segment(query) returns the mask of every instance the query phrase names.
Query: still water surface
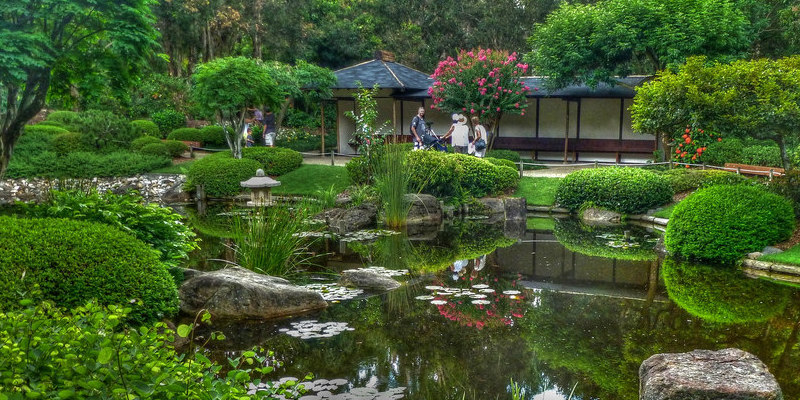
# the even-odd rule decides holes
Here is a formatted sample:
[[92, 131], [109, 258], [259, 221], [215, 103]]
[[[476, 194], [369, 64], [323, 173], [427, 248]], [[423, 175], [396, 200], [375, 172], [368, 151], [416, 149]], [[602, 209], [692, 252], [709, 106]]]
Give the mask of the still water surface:
[[[588, 228], [573, 220], [556, 220], [543, 224], [553, 229], [490, 226], [477, 221], [465, 221], [436, 232], [384, 236], [363, 241], [324, 240], [317, 246], [332, 253], [319, 261], [329, 272], [374, 265], [408, 273], [396, 278], [406, 283], [400, 289], [387, 293], [362, 293], [351, 299], [334, 301], [322, 312], [272, 322], [224, 323], [217, 321], [213, 329], [223, 331], [230, 340], [215, 345], [213, 352], [221, 359], [258, 345], [273, 351], [280, 364], [272, 378], [314, 376], [316, 398], [384, 399], [510, 399], [510, 380], [524, 388], [526, 399], [548, 400], [573, 399], [638, 399], [638, 365], [655, 353], [736, 347], [751, 352], [765, 362], [778, 379], [786, 399], [800, 399], [800, 289], [746, 277], [741, 272], [658, 259], [652, 249], [658, 235], [635, 228]], [[190, 263], [191, 267], [212, 268], [209, 258], [229, 257], [217, 236], [203, 234], [204, 246]], [[632, 232], [630, 243], [621, 238], [625, 229]]]

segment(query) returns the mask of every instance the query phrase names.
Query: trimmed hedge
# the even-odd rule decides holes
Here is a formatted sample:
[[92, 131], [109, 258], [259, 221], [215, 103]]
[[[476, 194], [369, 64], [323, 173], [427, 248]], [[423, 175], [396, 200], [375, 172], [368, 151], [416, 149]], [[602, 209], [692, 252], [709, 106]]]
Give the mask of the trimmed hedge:
[[35, 125], [26, 125], [23, 129], [23, 135], [28, 134], [33, 134], [37, 133], [48, 134], [54, 136], [58, 134], [68, 133], [70, 131], [61, 127], [50, 125], [45, 125], [37, 124]]
[[4, 310], [17, 304], [20, 292], [31, 293], [34, 284], [39, 285], [43, 299], [52, 300], [61, 307], [75, 307], [95, 298], [102, 304], [126, 304], [135, 299], [141, 301], [141, 307], [135, 307], [131, 315], [137, 321], [154, 321], [166, 316], [175, 314], [178, 310], [177, 288], [166, 268], [159, 260], [158, 252], [126, 233], [105, 224], [54, 218], [26, 219], [0, 216], [0, 237], [4, 238], [0, 243], [0, 263], [4, 268], [4, 272], [0, 277], [0, 302]]
[[486, 155], [487, 158], [491, 158], [508, 160], [512, 162], [512, 167], [514, 166], [513, 162], [514, 163], [521, 161], [521, 157], [519, 153], [515, 151], [509, 150], [489, 150]]
[[150, 143], [143, 146], [139, 151], [142, 154], [155, 156], [166, 157], [170, 157], [170, 153], [165, 143], [160, 142], [158, 143]]
[[47, 115], [46, 120], [49, 121], [60, 123], [66, 126], [72, 125], [76, 123], [80, 120], [79, 114], [77, 112], [69, 111], [53, 111]]
[[484, 160], [494, 165], [507, 167], [512, 169], [517, 170], [517, 166], [514, 162], [507, 159], [499, 158], [486, 157]]
[[186, 190], [194, 190], [199, 184], [204, 186], [207, 196], [212, 197], [228, 197], [241, 193], [243, 189], [239, 183], [248, 179], [254, 175], [257, 169], [263, 168], [262, 164], [255, 160], [246, 158], [234, 160], [228, 152], [221, 152], [195, 161], [189, 168], [187, 175]]
[[741, 323], [765, 321], [783, 312], [789, 301], [788, 289], [767, 281], [748, 278], [737, 268], [719, 268], [702, 265], [691, 264], [668, 258], [663, 262], [662, 273], [668, 295], [675, 303], [691, 314], [705, 320], [721, 323]]
[[168, 151], [168, 154], [173, 158], [180, 157], [189, 150], [189, 146], [184, 143], [180, 141], [174, 140], [168, 140], [164, 143]]
[[201, 133], [202, 142], [204, 147], [213, 148], [227, 148], [227, 142], [225, 136], [224, 129], [220, 126], [214, 125], [210, 125], [200, 129]]
[[52, 151], [42, 151], [23, 158], [16, 154], [12, 159], [5, 176], [12, 179], [17, 178], [44, 177], [51, 178], [87, 178], [100, 177], [131, 176], [147, 172], [170, 165], [172, 161], [166, 157], [146, 155], [128, 151], [121, 151], [104, 154], [98, 154], [90, 152], [72, 152], [60, 157]]
[[255, 160], [259, 162], [267, 175], [273, 176], [277, 176], [285, 174], [299, 168], [303, 161], [303, 157], [299, 152], [289, 149], [278, 147], [251, 147], [242, 149], [242, 158]]
[[91, 151], [85, 144], [82, 139], [81, 134], [73, 132], [68, 132], [59, 134], [52, 138], [51, 143], [51, 149], [60, 155], [62, 155], [77, 151]]
[[160, 137], [160, 130], [158, 126], [153, 121], [147, 120], [134, 120], [129, 123], [134, 131], [140, 135], [155, 137]]
[[719, 185], [697, 191], [679, 203], [673, 211], [666, 230], [665, 244], [670, 253], [693, 259], [723, 263], [733, 263], [749, 252], [760, 251], [763, 247], [777, 243], [790, 237], [794, 229], [794, 213], [790, 202], [786, 199], [758, 187], [737, 185]]
[[409, 175], [409, 190], [413, 193], [419, 192], [433, 195], [437, 197], [455, 197], [461, 195], [460, 178], [463, 174], [463, 166], [453, 158], [444, 153], [432, 151], [412, 151], [407, 154], [406, 163], [406, 168]]
[[644, 212], [651, 208], [665, 204], [672, 200], [673, 191], [666, 179], [653, 172], [636, 168], [606, 167], [605, 168], [585, 169], [571, 173], [560, 182], [556, 192], [556, 203], [573, 211], [578, 210], [585, 202], [592, 202], [597, 206], [622, 213], [635, 214]]
[[161, 139], [157, 137], [151, 136], [144, 136], [134, 139], [131, 143], [131, 150], [139, 151], [147, 145], [157, 143], [162, 143]]
[[771, 191], [790, 200], [793, 204], [794, 210], [797, 217], [800, 218], [800, 170], [796, 169], [785, 172], [783, 176], [776, 177], [769, 183], [768, 188]]
[[750, 185], [754, 185], [758, 182], [749, 179], [745, 176], [726, 171], [716, 170], [703, 170], [679, 168], [675, 168], [658, 173], [665, 177], [669, 182], [675, 193], [679, 193], [717, 185], [737, 185], [741, 184]]
[[150, 116], [152, 120], [159, 128], [160, 134], [162, 138], [166, 137], [167, 133], [171, 132], [176, 129], [186, 126], [186, 118], [182, 113], [172, 110], [167, 109], [155, 113]]
[[39, 122], [35, 125], [49, 126], [53, 126], [57, 127], [64, 128], [66, 129], [66, 125], [60, 122], [54, 121], [50, 121], [47, 120]]
[[179, 128], [172, 131], [167, 135], [167, 139], [171, 140], [186, 141], [191, 141], [204, 142], [203, 132], [199, 129], [193, 128]]

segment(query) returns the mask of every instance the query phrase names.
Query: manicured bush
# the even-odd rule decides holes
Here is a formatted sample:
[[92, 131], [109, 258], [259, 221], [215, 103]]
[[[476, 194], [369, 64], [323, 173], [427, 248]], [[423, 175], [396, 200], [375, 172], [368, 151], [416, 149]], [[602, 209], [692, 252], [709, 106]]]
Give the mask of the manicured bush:
[[158, 156], [163, 157], [171, 157], [168, 149], [165, 143], [160, 142], [158, 143], [152, 143], [144, 145], [139, 151], [139, 153], [146, 155]]
[[239, 183], [255, 175], [256, 170], [264, 167], [261, 163], [252, 159], [233, 159], [228, 151], [205, 157], [194, 162], [189, 169], [187, 176], [186, 190], [192, 190], [202, 184], [208, 197], [227, 197], [241, 193], [243, 189]]
[[183, 224], [181, 216], [172, 209], [153, 203], [145, 204], [141, 196], [134, 194], [117, 195], [109, 193], [74, 191], [53, 191], [46, 202], [39, 204], [31, 204], [23, 206], [26, 216], [36, 218], [63, 218], [93, 222], [100, 222], [132, 234], [138, 239], [148, 244], [160, 252], [162, 261], [174, 266], [178, 261], [186, 258], [188, 253], [197, 247], [192, 229]]
[[151, 144], [158, 143], [162, 143], [161, 139], [157, 137], [151, 136], [143, 136], [135, 139], [131, 142], [131, 150], [139, 151], [145, 146]]
[[714, 267], [688, 263], [669, 258], [663, 262], [662, 273], [669, 298], [690, 314], [708, 321], [723, 323], [741, 323], [765, 321], [783, 312], [789, 300], [789, 289], [764, 280], [753, 279], [745, 276], [739, 269], [732, 267]]
[[507, 194], [514, 191], [518, 188], [520, 180], [519, 174], [517, 170], [513, 168], [505, 166], [497, 166], [496, 179], [493, 192], [491, 193], [498, 194]]
[[514, 162], [507, 159], [498, 158], [486, 157], [488, 158], [484, 158], [484, 160], [494, 165], [500, 166], [504, 166], [515, 170], [518, 168], [516, 164], [514, 164]]
[[407, 155], [406, 162], [407, 173], [410, 175], [409, 188], [412, 193], [416, 193], [420, 192], [433, 195], [437, 197], [448, 197], [461, 196], [461, 186], [459, 181], [460, 177], [463, 173], [463, 166], [457, 162], [454, 157], [449, 157], [444, 153], [432, 151], [412, 151]]
[[[314, 132], [309, 132], [308, 129], [300, 128], [285, 128], [284, 126], [276, 136], [275, 146], [279, 147], [283, 147], [292, 149], [301, 152], [319, 151], [321, 147], [321, 139], [320, 135]], [[325, 137], [325, 146], [327, 152], [337, 147], [336, 134], [327, 133]]]
[[758, 187], [738, 185], [739, 186], [719, 185], [699, 190], [686, 198], [675, 207], [666, 230], [665, 243], [668, 250], [674, 254], [687, 258], [728, 264], [736, 261], [748, 253], [762, 250], [765, 246], [774, 244], [790, 237], [794, 229], [794, 215], [790, 201]]
[[793, 205], [796, 216], [800, 217], [800, 170], [795, 169], [788, 171], [784, 175], [774, 178], [768, 185], [769, 190], [789, 200]]
[[61, 155], [76, 151], [87, 151], [91, 150], [86, 146], [81, 137], [81, 134], [72, 132], [58, 134], [51, 139], [51, 149], [58, 154]]
[[135, 131], [140, 135], [156, 137], [160, 137], [160, 130], [158, 126], [153, 121], [147, 120], [134, 120], [129, 123]]
[[279, 176], [299, 168], [303, 161], [303, 157], [299, 152], [289, 149], [277, 147], [251, 147], [249, 148], [244, 148], [242, 154], [243, 158], [255, 160], [259, 162], [267, 175], [274, 176]]
[[185, 152], [189, 151], [189, 147], [184, 143], [180, 141], [174, 140], [168, 140], [164, 143], [167, 148], [169, 154], [172, 158], [181, 157]]
[[675, 168], [664, 171], [658, 172], [668, 180], [675, 193], [679, 193], [706, 187], [710, 187], [716, 185], [736, 185], [740, 184], [751, 185], [757, 184], [757, 182], [746, 177], [732, 172], [710, 169], [704, 170], [679, 168]]
[[461, 167], [462, 174], [455, 177], [459, 181], [463, 193], [468, 194], [474, 197], [482, 197], [495, 192], [495, 185], [497, 178], [497, 167], [486, 161], [476, 157], [460, 154], [452, 154], [451, 156]]
[[739, 138], [726, 138], [719, 142], [712, 142], [703, 153], [703, 160], [708, 164], [713, 165], [722, 166], [726, 163], [741, 163], [742, 157], [742, 151], [744, 144]]
[[0, 303], [5, 310], [18, 304], [19, 293], [32, 293], [35, 285], [39, 285], [43, 299], [51, 300], [62, 307], [75, 307], [94, 298], [102, 304], [128, 304], [134, 299], [143, 303], [131, 313], [136, 321], [152, 321], [176, 313], [178, 309], [177, 289], [169, 274], [165, 265], [161, 263], [157, 252], [131, 235], [105, 224], [54, 218], [32, 219], [0, 217], [0, 237], [4, 238], [0, 243], [0, 263], [4, 268], [4, 272], [0, 277]]
[[187, 141], [191, 141], [204, 142], [203, 132], [199, 129], [193, 128], [179, 128], [172, 131], [167, 135], [167, 139], [172, 140]]
[[671, 202], [673, 192], [668, 181], [654, 172], [633, 168], [607, 167], [603, 168], [585, 169], [571, 173], [560, 182], [556, 192], [556, 203], [573, 211], [578, 210], [585, 202], [592, 202], [597, 206], [623, 213], [635, 214], [644, 212], [651, 208]]
[[744, 147], [742, 150], [742, 163], [751, 165], [755, 165], [771, 167], [782, 167], [782, 161], [779, 146], [772, 144], [774, 145], [757, 145]]
[[521, 157], [519, 153], [515, 151], [509, 150], [489, 150], [486, 155], [487, 158], [492, 158], [508, 160], [514, 163], [521, 161]]
[[47, 120], [39, 122], [35, 125], [49, 126], [53, 126], [57, 127], [64, 128], [66, 129], [66, 125], [60, 122], [54, 121], [50, 121]]
[[167, 109], [155, 113], [150, 116], [152, 120], [159, 128], [162, 139], [165, 138], [168, 133], [178, 128], [186, 127], [186, 118], [182, 113], [172, 110]]
[[352, 184], [357, 185], [365, 185], [370, 184], [369, 162], [364, 155], [353, 158], [345, 164], [348, 176]]
[[91, 152], [72, 152], [60, 157], [52, 151], [45, 151], [27, 155], [25, 159], [16, 154], [12, 159], [6, 174], [6, 178], [26, 178], [35, 177], [58, 178], [81, 178], [131, 176], [147, 172], [170, 165], [172, 161], [167, 157], [147, 155], [128, 151], [122, 151], [103, 154], [98, 154]]
[[80, 118], [78, 112], [68, 111], [53, 111], [47, 115], [46, 121], [48, 121], [60, 123], [66, 126], [70, 126], [78, 122]]
[[37, 133], [48, 134], [54, 136], [58, 134], [67, 133], [70, 131], [66, 129], [58, 126], [35, 124], [37, 125], [26, 125], [24, 128], [23, 134], [32, 134]]
[[129, 121], [110, 111], [89, 110], [79, 114], [79, 120], [74, 124], [76, 131], [80, 133], [84, 146], [95, 150], [110, 151], [129, 148], [131, 141], [142, 135], [133, 129]]
[[203, 146], [209, 148], [226, 148], [227, 144], [223, 128], [219, 126], [215, 125], [210, 125], [200, 129]]

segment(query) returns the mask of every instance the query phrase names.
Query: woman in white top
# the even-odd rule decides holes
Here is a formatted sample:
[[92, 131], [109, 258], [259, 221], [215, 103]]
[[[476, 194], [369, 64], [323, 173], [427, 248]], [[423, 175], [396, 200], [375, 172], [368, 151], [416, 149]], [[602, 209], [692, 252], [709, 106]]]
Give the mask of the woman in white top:
[[[480, 124], [479, 118], [477, 116], [473, 116], [471, 120], [473, 124], [473, 127], [475, 134], [473, 141], [469, 144], [474, 147], [476, 141], [480, 139], [487, 140], [486, 130], [484, 126]], [[475, 149], [475, 157], [483, 158], [487, 149], [484, 147], [482, 150]]]
[[469, 128], [466, 124], [467, 120], [465, 116], [460, 114], [453, 114], [452, 117], [453, 123], [447, 133], [442, 138], [443, 141], [449, 137], [451, 138], [451, 145], [455, 153], [467, 154], [467, 149], [469, 142], [468, 133], [469, 135]]

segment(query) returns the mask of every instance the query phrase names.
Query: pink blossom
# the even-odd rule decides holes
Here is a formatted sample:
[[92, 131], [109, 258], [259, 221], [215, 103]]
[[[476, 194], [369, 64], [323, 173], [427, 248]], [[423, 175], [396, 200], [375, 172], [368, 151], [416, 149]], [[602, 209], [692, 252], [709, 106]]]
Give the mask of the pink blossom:
[[470, 109], [470, 113], [473, 114], [477, 113], [476, 112], [474, 108], [472, 109]]

